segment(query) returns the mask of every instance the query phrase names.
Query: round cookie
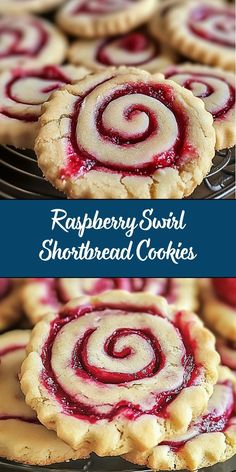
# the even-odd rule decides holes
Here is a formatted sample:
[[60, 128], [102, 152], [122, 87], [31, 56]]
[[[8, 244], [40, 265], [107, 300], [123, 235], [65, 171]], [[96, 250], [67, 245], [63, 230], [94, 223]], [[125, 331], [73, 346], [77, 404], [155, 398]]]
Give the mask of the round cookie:
[[232, 341], [236, 341], [236, 278], [216, 278], [214, 279], [204, 279], [202, 282], [202, 289], [203, 307], [202, 311], [203, 317], [208, 326], [220, 336], [221, 336]]
[[235, 110], [235, 74], [206, 66], [191, 64], [189, 63], [168, 68], [164, 73], [165, 77], [175, 81], [182, 86], [192, 91], [194, 95], [202, 99], [205, 105], [206, 110], [213, 115], [214, 122], [214, 126], [216, 133], [216, 149], [221, 150], [227, 148], [233, 147], [236, 143]]
[[174, 432], [185, 432], [192, 419], [198, 417], [206, 407], [218, 375], [218, 365], [219, 357], [214, 348], [214, 337], [203, 325], [198, 316], [186, 311], [177, 311], [173, 306], [169, 306], [164, 298], [145, 293], [131, 294], [127, 292], [116, 290], [92, 297], [81, 297], [70, 302], [57, 313], [44, 317], [33, 330], [30, 342], [27, 349], [28, 355], [22, 366], [21, 386], [26, 396], [26, 402], [35, 409], [41, 422], [57, 432], [58, 436], [76, 450], [81, 447], [87, 449], [88, 454], [93, 451], [100, 456], [118, 455], [136, 449], [141, 451], [152, 447]]
[[43, 13], [48, 11], [59, 6], [64, 0], [26, 0], [28, 1], [22, 0], [5, 0], [0, 3], [0, 14], [20, 14], [28, 12]]
[[48, 465], [58, 462], [62, 462], [83, 457], [83, 451], [75, 451], [59, 439], [54, 432], [48, 430], [42, 425], [38, 421], [34, 411], [25, 403], [24, 397], [21, 391], [18, 376], [23, 361], [26, 355], [26, 346], [30, 337], [30, 331], [17, 330], [0, 335], [0, 389], [1, 393], [0, 398], [0, 457], [13, 461], [33, 465]]
[[195, 0], [188, 2], [182, 2], [169, 10], [165, 17], [165, 21], [166, 35], [169, 39], [169, 43], [180, 53], [191, 59], [209, 65], [218, 66], [221, 68], [234, 71], [235, 63], [235, 15], [234, 8], [222, 2], [213, 3], [212, 1], [199, 2]]
[[196, 280], [188, 278], [184, 279], [150, 278], [42, 278], [40, 279], [29, 279], [22, 289], [22, 303], [25, 312], [32, 325], [35, 325], [44, 315], [55, 311], [63, 304], [74, 298], [84, 295], [96, 295], [109, 290], [118, 289], [122, 289], [131, 292], [144, 292], [144, 291], [165, 297], [169, 303], [173, 304], [181, 309], [194, 310], [198, 307]]
[[236, 375], [236, 342], [232, 341], [229, 341], [225, 339], [218, 337], [216, 343], [216, 348], [220, 355], [222, 365], [229, 367]]
[[207, 410], [204, 414], [192, 422], [187, 432], [183, 435], [175, 436], [168, 441], [162, 443], [151, 450], [141, 454], [135, 451], [128, 454], [125, 458], [139, 465], [146, 465], [152, 469], [159, 470], [188, 470], [195, 471], [204, 467], [208, 467], [220, 462], [224, 462], [232, 457], [236, 454], [236, 406], [235, 402], [236, 386], [236, 380], [228, 368], [220, 367], [218, 382], [214, 388], [213, 394], [209, 402]]
[[52, 92], [68, 84], [74, 83], [86, 76], [89, 72], [84, 68], [79, 68], [71, 66], [45, 66], [37, 69], [19, 68], [6, 71], [0, 74], [0, 143], [5, 144], [12, 145], [18, 148], [34, 148], [35, 140], [38, 129], [38, 120], [40, 116], [42, 104], [47, 101]]
[[46, 178], [57, 188], [67, 194], [68, 198], [180, 198], [190, 195], [201, 182], [210, 169], [215, 152], [215, 134], [212, 116], [205, 110], [203, 102], [187, 90], [172, 81], [165, 80], [161, 74], [151, 75], [147, 72], [137, 69], [121, 68], [98, 73], [87, 77], [74, 86], [69, 86], [60, 91], [54, 93], [44, 107], [44, 111], [40, 120], [40, 127], [35, 149], [38, 157], [38, 163]]
[[59, 26], [69, 34], [82, 37], [87, 37], [91, 38], [100, 37], [112, 36], [128, 32], [132, 29], [145, 23], [150, 18], [156, 7], [156, 0], [70, 0], [60, 9], [56, 17]]
[[57, 28], [46, 20], [38, 17], [28, 15], [14, 16], [0, 16], [0, 71], [23, 66], [32, 67], [38, 67], [43, 65], [58, 64], [62, 63], [65, 58], [67, 46], [67, 42], [65, 38]]
[[19, 321], [22, 315], [21, 303], [20, 298], [20, 289], [17, 282], [15, 282], [11, 279], [5, 278], [0, 278], [0, 332], [12, 326]]
[[71, 47], [68, 54], [69, 62], [76, 65], [83, 65], [94, 71], [102, 70], [112, 66], [128, 66], [139, 67], [149, 72], [157, 72], [176, 62], [176, 57], [175, 53], [160, 42], [153, 40], [145, 29], [131, 32], [114, 38], [76, 41]]

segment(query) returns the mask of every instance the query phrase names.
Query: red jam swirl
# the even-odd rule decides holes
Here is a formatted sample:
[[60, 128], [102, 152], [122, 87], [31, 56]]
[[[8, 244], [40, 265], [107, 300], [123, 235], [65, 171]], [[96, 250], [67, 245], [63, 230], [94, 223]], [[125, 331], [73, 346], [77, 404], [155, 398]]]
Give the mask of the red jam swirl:
[[11, 286], [11, 281], [9, 279], [5, 278], [0, 278], [0, 300], [4, 298], [9, 293]]
[[108, 14], [114, 12], [114, 13], [120, 11], [124, 8], [127, 8], [130, 4], [134, 3], [135, 0], [83, 0], [85, 1], [80, 1], [78, 6], [73, 10], [73, 14], [86, 14], [97, 15]]
[[[9, 38], [7, 42], [8, 45], [5, 50], [0, 51], [0, 59], [4, 59], [10, 56], [17, 57], [23, 56], [28, 57], [35, 57], [39, 55], [44, 47], [46, 46], [49, 39], [49, 35], [42, 22], [35, 19], [27, 21], [25, 25], [18, 20], [14, 22], [7, 22], [3, 19], [0, 19], [0, 42], [1, 38], [4, 45], [4, 37]], [[22, 46], [21, 44], [24, 43], [24, 29], [28, 30], [27, 29], [28, 25], [35, 30], [35, 34], [37, 34], [37, 38], [33, 44], [31, 42], [27, 47], [26, 45]]]
[[[228, 48], [235, 48], [235, 40], [232, 39], [235, 31], [235, 15], [232, 9], [230, 7], [229, 9], [225, 8], [206, 5], [202, 5], [192, 10], [189, 18], [188, 25], [192, 33], [198, 36], [204, 40], [212, 42]], [[210, 24], [210, 28], [208, 25], [204, 26], [204, 22], [206, 22], [209, 20], [214, 22]], [[229, 33], [231, 33], [232, 37], [229, 37]], [[221, 36], [225, 33], [224, 37]]]
[[[77, 396], [70, 395], [60, 384], [60, 380], [54, 372], [51, 364], [54, 342], [59, 333], [66, 325], [79, 318], [95, 312], [107, 310], [121, 310], [123, 315], [140, 312], [145, 312], [153, 316], [162, 316], [153, 308], [120, 305], [102, 306], [93, 307], [92, 305], [82, 306], [70, 311], [64, 309], [51, 323], [49, 336], [42, 349], [41, 356], [43, 367], [41, 375], [41, 381], [44, 387], [56, 400], [64, 413], [94, 423], [102, 419], [111, 420], [120, 414], [132, 420], [144, 414], [151, 414], [164, 417], [168, 416], [166, 408], [176, 397], [183, 388], [197, 384], [201, 375], [201, 366], [196, 363], [194, 356], [195, 344], [192, 340], [190, 332], [190, 325], [183, 321], [181, 312], [177, 314], [173, 324], [184, 345], [182, 364], [184, 371], [183, 383], [174, 390], [170, 387], [170, 391], [155, 394], [155, 407], [149, 410], [144, 410], [142, 406], [122, 400], [114, 405], [109, 405], [111, 409], [108, 414], [96, 411], [96, 406], [85, 404]], [[104, 383], [107, 386], [116, 384], [118, 388], [136, 379], [144, 379], [150, 377], [165, 368], [166, 360], [158, 341], [149, 329], [122, 329], [116, 328], [114, 332], [105, 342], [104, 349], [108, 356], [114, 358], [125, 359], [132, 355], [131, 349], [127, 346], [121, 350], [116, 349], [117, 342], [124, 337], [134, 334], [142, 339], [148, 340], [152, 348], [153, 356], [152, 360], [146, 369], [136, 373], [136, 377], [131, 374], [120, 374], [116, 372], [112, 372], [90, 365], [88, 358], [87, 346], [90, 336], [94, 333], [94, 329], [88, 329], [73, 351], [71, 366], [77, 376], [88, 382], [96, 383], [102, 390]]]
[[233, 308], [236, 309], [236, 278], [212, 278], [211, 280], [216, 296], [223, 302], [227, 304]]
[[91, 91], [88, 91], [84, 97], [78, 99], [71, 117], [71, 133], [68, 141], [67, 158], [67, 163], [60, 173], [62, 179], [81, 176], [92, 170], [97, 172], [120, 173], [124, 176], [134, 175], [139, 176], [151, 176], [157, 169], [169, 167], [176, 168], [185, 160], [195, 158], [197, 152], [189, 142], [187, 129], [188, 121], [188, 117], [183, 109], [177, 101], [172, 87], [165, 84], [143, 83], [136, 84], [126, 84], [121, 89], [112, 91], [102, 104], [96, 111], [96, 130], [101, 140], [117, 147], [131, 148], [132, 153], [132, 147], [145, 142], [157, 134], [159, 126], [156, 115], [148, 107], [138, 104], [130, 107], [124, 111], [124, 115], [128, 122], [140, 113], [144, 113], [148, 117], [149, 125], [145, 131], [141, 134], [135, 134], [129, 137], [115, 131], [111, 128], [106, 128], [103, 123], [103, 115], [109, 104], [122, 97], [139, 94], [150, 97], [166, 106], [173, 114], [177, 123], [178, 133], [173, 147], [165, 152], [160, 154], [154, 150], [151, 162], [131, 167], [107, 162], [105, 165], [97, 160], [95, 156], [88, 153], [81, 147], [77, 141], [76, 131], [81, 109], [85, 100], [89, 95]]

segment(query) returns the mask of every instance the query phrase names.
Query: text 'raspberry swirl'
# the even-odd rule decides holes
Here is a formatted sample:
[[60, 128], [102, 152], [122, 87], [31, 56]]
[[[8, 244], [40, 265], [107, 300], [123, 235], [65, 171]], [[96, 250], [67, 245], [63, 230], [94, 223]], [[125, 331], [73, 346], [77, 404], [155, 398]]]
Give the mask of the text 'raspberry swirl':
[[227, 81], [223, 76], [223, 73], [218, 75], [214, 75], [214, 70], [204, 73], [204, 69], [201, 73], [191, 69], [187, 70], [187, 66], [181, 69], [181, 65], [180, 67], [169, 69], [165, 75], [169, 79], [173, 80], [182, 86], [192, 91], [195, 96], [202, 99], [204, 101], [207, 112], [208, 111], [213, 115], [214, 119], [219, 119], [225, 116], [235, 105], [235, 89], [232, 84]]
[[235, 15], [233, 9], [229, 7], [220, 7], [205, 5], [204, 4], [191, 11], [191, 14], [189, 20], [188, 25], [192, 33], [200, 37], [204, 40], [210, 41], [216, 44], [226, 47], [231, 48], [235, 48]]
[[96, 15], [113, 13], [114, 12], [118, 12], [128, 7], [135, 2], [133, 1], [135, 0], [79, 0], [78, 2], [77, 0], [77, 5], [73, 13], [77, 13]]
[[[125, 79], [122, 75], [113, 79], [107, 80], [95, 86], [76, 102], [72, 119], [70, 145], [67, 152], [68, 156], [68, 163], [61, 173], [62, 178], [74, 176], [80, 176], [91, 170], [110, 172], [119, 172], [125, 175], [152, 175], [158, 168], [175, 167], [181, 164], [183, 158], [191, 159], [196, 156], [196, 151], [188, 141], [187, 127], [188, 123], [188, 115], [178, 102], [174, 89], [167, 83], [144, 82], [135, 76]], [[168, 122], [168, 129], [165, 127]], [[84, 129], [88, 130], [84, 134]]]
[[[48, 393], [54, 397], [64, 413], [86, 420], [92, 423], [102, 419], [111, 420], [120, 414], [132, 420], [144, 414], [164, 415], [166, 407], [178, 394], [185, 387], [198, 384], [201, 376], [201, 367], [194, 360], [194, 345], [191, 341], [187, 326], [183, 323], [181, 314], [176, 315], [176, 325], [157, 313], [140, 308], [119, 306], [115, 307], [104, 307], [82, 306], [70, 313], [65, 311], [51, 323], [49, 336], [42, 349], [41, 356], [43, 366], [41, 382]], [[166, 338], [171, 339], [171, 343], [166, 343]]]

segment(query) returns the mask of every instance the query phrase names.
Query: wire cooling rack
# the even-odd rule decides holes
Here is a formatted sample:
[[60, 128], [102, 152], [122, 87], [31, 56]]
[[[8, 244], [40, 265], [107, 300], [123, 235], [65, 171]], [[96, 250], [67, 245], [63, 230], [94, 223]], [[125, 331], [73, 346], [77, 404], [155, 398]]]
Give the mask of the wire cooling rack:
[[[65, 198], [63, 194], [57, 191], [46, 181], [37, 165], [36, 157], [33, 151], [23, 151], [7, 146], [0, 146], [0, 198], [5, 199], [61, 199]], [[210, 174], [204, 180], [202, 184], [198, 187], [190, 198], [193, 199], [215, 199], [234, 198], [236, 189], [235, 174], [235, 148], [218, 152], [217, 151]]]

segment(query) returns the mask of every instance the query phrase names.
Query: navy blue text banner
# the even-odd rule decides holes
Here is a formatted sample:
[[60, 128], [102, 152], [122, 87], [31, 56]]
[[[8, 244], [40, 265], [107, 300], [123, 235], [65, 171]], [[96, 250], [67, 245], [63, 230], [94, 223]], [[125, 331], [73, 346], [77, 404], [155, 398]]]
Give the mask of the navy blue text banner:
[[229, 201], [108, 201], [89, 200], [75, 201], [57, 201], [2, 201], [0, 205], [1, 219], [1, 266], [0, 277], [153, 277], [187, 277], [236, 276], [235, 224], [235, 201]]

